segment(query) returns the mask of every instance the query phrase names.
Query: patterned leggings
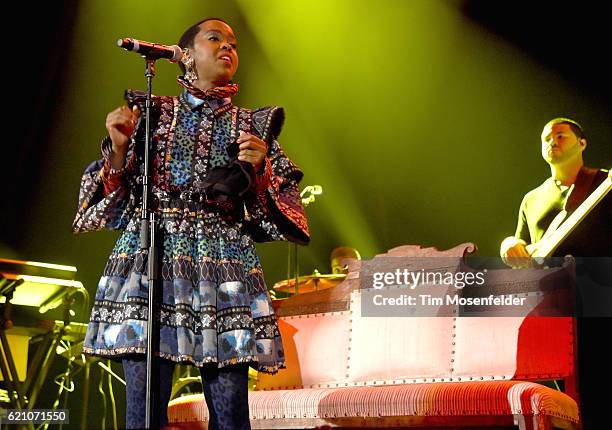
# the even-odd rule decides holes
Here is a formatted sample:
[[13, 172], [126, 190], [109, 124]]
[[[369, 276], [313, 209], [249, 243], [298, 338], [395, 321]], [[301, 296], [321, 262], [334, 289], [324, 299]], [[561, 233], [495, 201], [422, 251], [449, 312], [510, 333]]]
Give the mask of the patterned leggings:
[[[202, 376], [204, 396], [209, 410], [208, 430], [250, 430], [248, 402], [248, 364], [238, 364], [218, 369], [216, 365], [206, 366], [200, 370]], [[126, 383], [126, 429], [141, 429], [145, 426], [146, 372], [146, 360], [140, 359], [123, 359], [123, 365]], [[158, 399], [160, 407], [159, 423], [161, 428], [167, 424], [167, 406], [171, 393], [174, 362], [166, 360], [160, 360], [160, 389]]]

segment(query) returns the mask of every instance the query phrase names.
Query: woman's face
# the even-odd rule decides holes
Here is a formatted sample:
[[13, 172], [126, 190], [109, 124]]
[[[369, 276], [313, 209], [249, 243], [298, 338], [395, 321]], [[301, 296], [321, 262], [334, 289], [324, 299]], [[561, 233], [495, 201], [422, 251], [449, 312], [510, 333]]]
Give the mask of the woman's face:
[[209, 82], [219, 85], [227, 84], [233, 77], [236, 72], [238, 65], [237, 40], [231, 28], [222, 21], [211, 20], [205, 22], [200, 25], [200, 30], [194, 39], [194, 46], [191, 50], [198, 76], [198, 81]]

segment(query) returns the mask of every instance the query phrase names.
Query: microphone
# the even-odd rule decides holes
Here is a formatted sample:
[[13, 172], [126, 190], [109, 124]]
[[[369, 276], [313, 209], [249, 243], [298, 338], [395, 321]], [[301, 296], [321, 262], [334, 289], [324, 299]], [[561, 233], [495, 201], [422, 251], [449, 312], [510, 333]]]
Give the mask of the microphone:
[[180, 60], [183, 54], [181, 48], [176, 45], [168, 46], [139, 40], [131, 38], [119, 38], [116, 45], [129, 51], [136, 52], [140, 54], [144, 57], [152, 60], [161, 58], [165, 58], [172, 62]]

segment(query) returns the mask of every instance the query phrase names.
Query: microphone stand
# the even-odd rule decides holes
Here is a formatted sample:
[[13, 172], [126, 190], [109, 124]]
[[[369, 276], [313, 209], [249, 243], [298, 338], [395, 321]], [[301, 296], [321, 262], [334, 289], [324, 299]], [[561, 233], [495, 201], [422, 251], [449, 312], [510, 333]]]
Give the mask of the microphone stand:
[[151, 186], [152, 173], [151, 150], [152, 145], [150, 124], [152, 101], [152, 81], [155, 74], [155, 58], [145, 57], [146, 63], [146, 70], [145, 75], [147, 82], [145, 113], [145, 131], [144, 172], [142, 180], [141, 226], [140, 231], [141, 251], [148, 250], [148, 261], [147, 266], [148, 290], [147, 341], [146, 366], [147, 376], [146, 380], [145, 421], [146, 428], [151, 429], [159, 428], [159, 412], [160, 406], [157, 402], [159, 395], [159, 363], [156, 354], [159, 348], [159, 322], [157, 318], [158, 311], [159, 269], [157, 226], [158, 222], [155, 207], [151, 207], [153, 202]]

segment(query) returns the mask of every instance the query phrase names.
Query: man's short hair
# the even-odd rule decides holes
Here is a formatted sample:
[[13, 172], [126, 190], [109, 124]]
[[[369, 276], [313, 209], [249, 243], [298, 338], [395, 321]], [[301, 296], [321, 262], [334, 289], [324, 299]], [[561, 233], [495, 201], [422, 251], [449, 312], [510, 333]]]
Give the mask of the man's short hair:
[[550, 126], [557, 124], [567, 124], [576, 136], [580, 139], [586, 139], [586, 136], [581, 125], [577, 121], [567, 118], [563, 117], [559, 117], [551, 120], [545, 125], [544, 129]]

